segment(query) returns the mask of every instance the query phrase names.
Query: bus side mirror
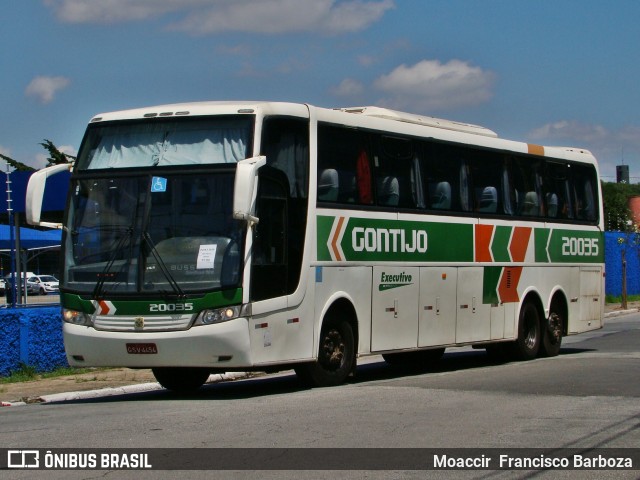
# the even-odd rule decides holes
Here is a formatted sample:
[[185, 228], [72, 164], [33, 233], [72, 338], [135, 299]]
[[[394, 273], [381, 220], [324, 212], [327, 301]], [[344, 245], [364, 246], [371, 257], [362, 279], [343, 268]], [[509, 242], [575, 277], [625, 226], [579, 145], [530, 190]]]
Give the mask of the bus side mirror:
[[239, 161], [237, 167], [234, 185], [233, 218], [246, 221], [250, 223], [258, 223], [259, 219], [255, 215], [255, 206], [257, 191], [256, 187], [259, 168], [266, 164], [266, 156], [259, 156]]
[[44, 222], [40, 221], [44, 194], [47, 178], [64, 171], [70, 170], [74, 164], [70, 163], [59, 164], [34, 172], [30, 178], [27, 186], [25, 202], [26, 218], [28, 223], [32, 225], [62, 229], [62, 224], [58, 223]]

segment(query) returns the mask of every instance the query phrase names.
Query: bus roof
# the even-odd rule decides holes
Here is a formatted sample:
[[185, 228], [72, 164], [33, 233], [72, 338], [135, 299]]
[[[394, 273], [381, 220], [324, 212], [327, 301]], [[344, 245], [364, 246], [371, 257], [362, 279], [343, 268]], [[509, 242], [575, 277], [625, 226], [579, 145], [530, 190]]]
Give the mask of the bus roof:
[[497, 138], [498, 134], [487, 128], [476, 125], [448, 120], [396, 111], [390, 109], [372, 106], [358, 107], [340, 108], [341, 111], [349, 113], [358, 114], [408, 123], [470, 133]]
[[318, 118], [323, 120], [399, 133], [406, 132], [415, 135], [436, 138], [443, 140], [523, 153], [527, 153], [590, 163], [597, 163], [590, 151], [581, 148], [541, 146], [527, 143], [499, 138], [496, 132], [481, 126], [427, 116], [414, 114], [373, 106], [330, 108], [315, 107], [307, 104], [284, 102], [254, 101], [204, 101], [161, 105], [103, 113], [92, 118], [90, 124], [105, 121], [212, 115], [252, 114], [261, 113], [265, 115], [287, 115], [308, 117], [311, 109], [318, 111]]

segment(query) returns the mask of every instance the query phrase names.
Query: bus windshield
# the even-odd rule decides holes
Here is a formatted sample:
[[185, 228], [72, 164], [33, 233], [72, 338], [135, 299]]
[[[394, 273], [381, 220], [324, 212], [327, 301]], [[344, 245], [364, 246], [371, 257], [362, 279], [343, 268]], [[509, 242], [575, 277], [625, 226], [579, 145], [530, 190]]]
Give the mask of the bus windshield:
[[233, 171], [226, 170], [207, 174], [198, 173], [148, 174], [122, 177], [79, 179], [74, 182], [67, 224], [69, 228], [65, 236], [65, 264], [62, 287], [79, 293], [92, 294], [97, 298], [107, 293], [112, 294], [160, 293], [177, 295], [237, 287], [241, 278], [241, 255], [245, 223], [232, 219]]
[[155, 294], [179, 295], [237, 287], [241, 278], [241, 256], [245, 225], [231, 217], [235, 163], [247, 157], [251, 141], [254, 116], [235, 116], [164, 118], [98, 123], [89, 126], [76, 163], [77, 176], [72, 180], [64, 241], [65, 259], [61, 289], [99, 298], [106, 294], [133, 296]]

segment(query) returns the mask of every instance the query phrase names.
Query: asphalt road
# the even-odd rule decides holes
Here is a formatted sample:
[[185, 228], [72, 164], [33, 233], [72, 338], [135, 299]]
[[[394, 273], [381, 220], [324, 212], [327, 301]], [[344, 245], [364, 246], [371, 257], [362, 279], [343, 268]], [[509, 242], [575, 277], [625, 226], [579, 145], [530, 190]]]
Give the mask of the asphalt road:
[[[640, 313], [610, 319], [603, 330], [565, 339], [559, 357], [519, 363], [492, 364], [482, 350], [451, 349], [435, 367], [423, 372], [398, 371], [388, 366], [377, 356], [360, 365], [355, 379], [337, 388], [303, 389], [291, 373], [205, 386], [199, 393], [180, 399], [163, 390], [84, 400], [30, 405], [0, 410], [0, 448], [185, 448], [498, 448], [570, 448], [579, 449], [640, 447]], [[312, 471], [215, 471], [215, 478], [325, 478], [329, 475], [356, 478], [640, 478], [640, 471], [559, 471], [547, 469], [531, 471], [365, 471], [357, 469], [336, 472]], [[3, 478], [99, 478], [102, 472], [36, 471], [9, 471]], [[176, 478], [177, 471], [123, 472], [109, 472], [106, 478]], [[180, 474], [186, 478], [212, 478], [212, 472], [190, 471]]]

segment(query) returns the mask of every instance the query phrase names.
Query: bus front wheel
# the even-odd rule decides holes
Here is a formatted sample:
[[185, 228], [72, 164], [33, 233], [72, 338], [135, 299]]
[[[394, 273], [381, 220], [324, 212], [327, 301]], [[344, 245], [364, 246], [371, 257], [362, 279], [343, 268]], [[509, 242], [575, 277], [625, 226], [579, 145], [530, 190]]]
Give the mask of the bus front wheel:
[[201, 387], [207, 380], [210, 374], [209, 369], [197, 368], [163, 367], [152, 368], [153, 374], [162, 387], [177, 393], [187, 393], [195, 391]]
[[339, 319], [327, 323], [323, 326], [320, 337], [320, 342], [317, 362], [299, 365], [295, 369], [297, 375], [304, 384], [318, 387], [335, 386], [343, 383], [355, 367], [355, 341], [352, 327], [349, 322], [343, 319]]

